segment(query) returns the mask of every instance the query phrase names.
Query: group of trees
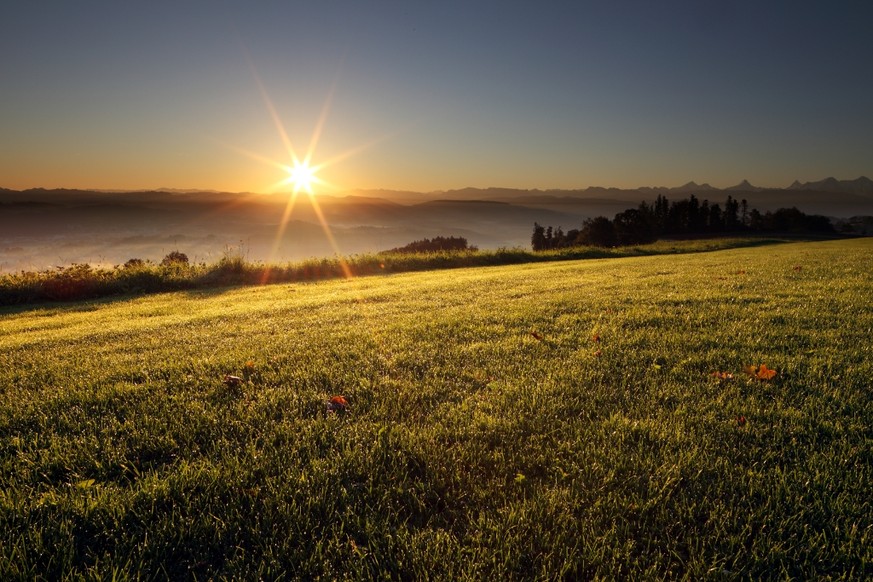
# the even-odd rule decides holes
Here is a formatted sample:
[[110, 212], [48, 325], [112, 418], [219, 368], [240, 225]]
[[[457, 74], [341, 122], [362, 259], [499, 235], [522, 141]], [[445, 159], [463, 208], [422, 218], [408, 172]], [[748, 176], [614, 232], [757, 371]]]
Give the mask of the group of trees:
[[469, 245], [466, 238], [450, 236], [450, 237], [437, 236], [432, 239], [427, 238], [412, 242], [402, 247], [392, 249], [387, 253], [414, 253], [429, 252], [452, 251], [462, 251], [466, 250], [473, 251], [477, 250], [477, 247]]
[[535, 223], [531, 241], [534, 251], [582, 245], [610, 247], [614, 246], [649, 243], [666, 236], [709, 236], [723, 233], [758, 232], [829, 233], [834, 231], [829, 219], [820, 215], [807, 215], [795, 208], [784, 208], [762, 214], [757, 209], [750, 209], [745, 199], [738, 201], [729, 195], [723, 209], [718, 203], [710, 204], [708, 200], [701, 201], [692, 194], [688, 199], [670, 202], [661, 194], [653, 204], [643, 202], [637, 207], [616, 214], [612, 221], [602, 216], [586, 220], [580, 229], [575, 229], [564, 232], [561, 228], [545, 227]]

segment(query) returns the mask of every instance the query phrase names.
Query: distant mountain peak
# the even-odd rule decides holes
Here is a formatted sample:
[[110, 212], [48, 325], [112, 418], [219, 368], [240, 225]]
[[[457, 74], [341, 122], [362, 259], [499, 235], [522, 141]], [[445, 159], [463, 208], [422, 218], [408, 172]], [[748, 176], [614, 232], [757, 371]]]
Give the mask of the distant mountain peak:
[[873, 194], [873, 181], [865, 176], [861, 176], [854, 180], [841, 180], [831, 177], [815, 182], [809, 182], [801, 183], [796, 181], [788, 188], [798, 190], [807, 190], [829, 192], [837, 192], [850, 193], [864, 195], [869, 195]]
[[684, 192], [695, 192], [715, 190], [710, 184], [706, 183], [702, 184], [698, 184], [693, 181], [689, 181], [689, 182], [681, 186], [669, 189], [670, 191], [679, 193]]
[[741, 191], [754, 192], [761, 191], [762, 188], [754, 186], [747, 180], [743, 179], [740, 183], [732, 187], [725, 188], [726, 191]]

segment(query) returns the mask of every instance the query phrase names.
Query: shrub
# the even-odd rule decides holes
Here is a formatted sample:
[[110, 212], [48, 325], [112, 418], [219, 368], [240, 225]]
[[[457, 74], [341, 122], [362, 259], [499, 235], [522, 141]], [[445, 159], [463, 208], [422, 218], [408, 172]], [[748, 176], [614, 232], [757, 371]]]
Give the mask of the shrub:
[[137, 258], [132, 258], [124, 263], [123, 268], [128, 269], [140, 268], [144, 266], [146, 262], [141, 259]]
[[185, 265], [189, 264], [189, 259], [187, 255], [181, 252], [177, 251], [172, 251], [165, 256], [161, 262], [162, 266], [183, 264]]
[[58, 301], [68, 301], [99, 296], [105, 286], [104, 273], [93, 269], [89, 264], [74, 264], [64, 268], [59, 268], [56, 272], [48, 274], [41, 280], [41, 295], [45, 298]]

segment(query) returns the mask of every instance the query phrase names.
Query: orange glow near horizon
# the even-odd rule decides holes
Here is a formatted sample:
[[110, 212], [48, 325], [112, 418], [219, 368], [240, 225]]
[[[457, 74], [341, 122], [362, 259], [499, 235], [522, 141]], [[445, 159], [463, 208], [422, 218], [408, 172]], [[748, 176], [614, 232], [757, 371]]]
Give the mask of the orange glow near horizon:
[[[296, 152], [272, 101], [254, 66], [250, 64], [251, 70], [263, 99], [292, 164], [284, 164], [250, 152], [238, 150], [252, 158], [279, 169], [287, 175], [270, 188], [271, 193], [289, 185], [292, 189], [280, 221], [272, 247], [268, 264], [273, 262], [292, 216], [294, 207], [301, 191], [306, 192], [312, 207], [326, 237], [338, 259], [345, 278], [352, 278], [352, 272], [344, 258], [318, 201], [313, 186], [329, 184], [315, 174], [320, 170], [346, 156], [341, 156], [330, 162], [319, 164], [312, 164], [312, 159], [329, 113], [335, 87], [331, 88], [315, 127], [305, 156], [301, 159]], [[269, 273], [265, 273], [265, 279], [269, 279]]]

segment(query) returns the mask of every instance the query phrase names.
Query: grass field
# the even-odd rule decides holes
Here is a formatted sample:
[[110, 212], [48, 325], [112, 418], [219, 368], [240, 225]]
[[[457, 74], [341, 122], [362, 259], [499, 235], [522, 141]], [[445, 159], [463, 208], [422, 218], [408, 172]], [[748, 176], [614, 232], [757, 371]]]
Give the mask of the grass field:
[[731, 248], [749, 247], [786, 242], [785, 238], [766, 238], [758, 236], [745, 236], [676, 241], [664, 240], [648, 244], [606, 248], [585, 246], [533, 252], [518, 248], [511, 249], [448, 251], [418, 253], [390, 252], [316, 258], [290, 263], [270, 264], [248, 261], [241, 248], [231, 249], [217, 262], [207, 263], [170, 262], [157, 264], [143, 261], [107, 268], [95, 268], [88, 264], [75, 264], [48, 270], [0, 273], [0, 306], [54, 302], [80, 301], [117, 295], [129, 295], [238, 286], [260, 286], [266, 284], [308, 282], [341, 278], [470, 267], [477, 267], [584, 259], [693, 253]]
[[[451, 270], [249, 288], [202, 290], [45, 307], [2, 308], [0, 328], [0, 580], [87, 578], [439, 579], [870, 579], [873, 575], [873, 239], [776, 245], [693, 254], [559, 262]], [[753, 378], [742, 369], [763, 364], [777, 373], [770, 379]], [[325, 404], [335, 394], [346, 397], [349, 409], [329, 413]], [[227, 373], [243, 379], [236, 387], [222, 382]]]

